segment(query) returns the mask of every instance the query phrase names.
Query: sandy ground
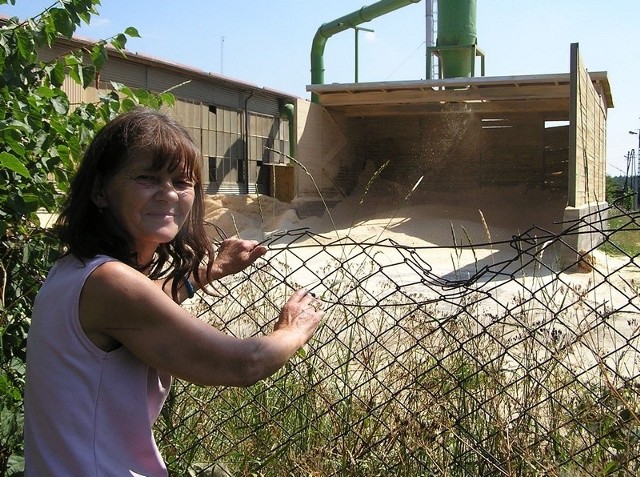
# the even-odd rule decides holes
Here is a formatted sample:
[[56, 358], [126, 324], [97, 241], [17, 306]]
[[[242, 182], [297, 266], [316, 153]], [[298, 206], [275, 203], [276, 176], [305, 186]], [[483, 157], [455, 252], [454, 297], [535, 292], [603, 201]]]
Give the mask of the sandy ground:
[[[566, 199], [558, 194], [520, 188], [494, 190], [489, 188], [472, 191], [443, 194], [432, 193], [419, 186], [412, 190], [413, 184], [401, 185], [378, 179], [371, 185], [367, 183], [375, 171], [371, 168], [366, 168], [355, 191], [347, 197], [325, 201], [331, 205], [325, 207], [319, 197], [287, 204], [267, 196], [208, 196], [206, 207], [206, 220], [227, 234], [262, 241], [276, 233], [307, 227], [312, 233], [333, 239], [349, 236], [353, 241], [375, 243], [387, 239], [412, 247], [443, 247], [443, 249], [429, 254], [428, 261], [436, 273], [444, 275], [453, 273], [452, 254], [454, 245], [470, 248], [456, 258], [455, 268], [459, 270], [468, 265], [475, 269], [513, 258], [514, 251], [510, 244], [513, 237], [526, 233], [539, 239], [561, 232]], [[557, 258], [550, 251], [545, 258], [551, 264]], [[211, 228], [211, 236], [218, 238], [218, 231]]]
[[[512, 259], [517, 255], [512, 244], [513, 238], [526, 234], [541, 243], [561, 232], [568, 225], [562, 223], [566, 199], [559, 194], [521, 188], [483, 189], [452, 194], [436, 194], [417, 188], [386, 182], [378, 178], [372, 186], [367, 183], [374, 172], [370, 167], [363, 171], [360, 182], [352, 194], [327, 203], [333, 204], [325, 207], [320, 198], [288, 204], [267, 196], [232, 196], [216, 195], [207, 197], [205, 218], [210, 225], [210, 235], [216, 239], [223, 235], [263, 241], [277, 233], [305, 228], [330, 240], [348, 236], [355, 242], [377, 243], [387, 238], [405, 246], [420, 248], [431, 247], [426, 260], [436, 273], [445, 276], [464, 269], [474, 270]], [[600, 276], [609, 276], [610, 271], [624, 267], [625, 262], [594, 251], [593, 258]], [[555, 251], [550, 250], [536, 256], [536, 260], [543, 260], [550, 270], [560, 271], [567, 268]], [[564, 276], [572, 276], [575, 282], [585, 286], [594, 279], [594, 269], [583, 270], [574, 268]], [[636, 279], [637, 266], [628, 268], [628, 279]], [[455, 245], [466, 247], [462, 252], [456, 254]]]
[[[378, 180], [372, 185], [367, 184], [373, 170], [364, 170], [360, 185], [350, 196], [330, 203], [335, 204], [325, 209], [318, 198], [311, 207], [304, 200], [289, 205], [266, 196], [209, 196], [206, 205], [206, 219], [211, 225], [209, 230], [212, 237], [218, 238], [220, 234], [264, 241], [278, 233], [306, 228], [331, 243], [347, 236], [355, 242], [377, 243], [388, 239], [409, 247], [417, 247], [421, 259], [429, 266], [433, 276], [449, 279], [466, 279], [484, 267], [490, 270], [500, 263], [512, 260], [517, 254], [510, 243], [512, 238], [528, 231], [533, 238], [560, 233], [567, 224], [561, 224], [566, 201], [562, 196], [519, 188], [500, 190], [499, 194], [490, 189], [448, 195], [430, 193], [419, 188], [412, 191], [413, 184], [403, 186]], [[531, 290], [557, 280], [565, 287], [589, 291], [585, 298], [598, 306], [605, 306], [622, 312], [610, 331], [608, 326], [594, 330], [591, 343], [585, 339], [585, 345], [590, 351], [580, 358], [584, 365], [591, 366], [603, 350], [625, 349], [624, 365], [633, 376], [640, 368], [636, 353], [631, 353], [626, 340], [639, 340], [637, 316], [640, 306], [637, 294], [633, 296], [633, 286], [637, 287], [640, 274], [637, 266], [625, 266], [625, 260], [612, 258], [597, 252], [593, 254], [594, 268], [564, 272], [557, 256], [550, 251], [542, 259], [548, 266], [542, 269], [523, 268], [517, 260], [513, 265], [519, 277], [485, 274], [476, 285], [491, 291], [494, 300], [505, 302], [512, 299], [524, 289]], [[594, 327], [595, 323], [566, 323], [567, 327], [583, 326]], [[403, 283], [403, 269], [399, 266], [396, 281]], [[461, 251], [454, 248], [454, 243], [473, 246]], [[306, 286], [304, 277], [297, 277], [296, 281]], [[310, 251], [295, 253], [311, 255]]]

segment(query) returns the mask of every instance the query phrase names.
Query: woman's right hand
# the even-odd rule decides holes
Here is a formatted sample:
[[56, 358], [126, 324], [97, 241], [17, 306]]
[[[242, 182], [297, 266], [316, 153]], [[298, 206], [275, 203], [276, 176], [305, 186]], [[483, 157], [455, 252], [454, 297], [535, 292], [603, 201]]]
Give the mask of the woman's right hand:
[[322, 302], [316, 299], [314, 295], [303, 289], [295, 291], [281, 310], [278, 320], [274, 326], [274, 330], [284, 330], [298, 332], [302, 337], [305, 344], [313, 335], [324, 315], [322, 308]]

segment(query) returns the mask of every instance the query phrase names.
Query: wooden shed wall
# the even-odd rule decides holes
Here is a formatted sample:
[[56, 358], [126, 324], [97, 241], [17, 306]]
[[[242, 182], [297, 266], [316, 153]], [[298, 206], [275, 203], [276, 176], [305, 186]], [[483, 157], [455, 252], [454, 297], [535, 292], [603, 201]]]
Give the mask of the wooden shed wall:
[[[350, 143], [361, 145], [355, 151], [353, 165], [356, 170], [364, 160], [371, 160], [377, 169], [389, 160], [389, 164], [382, 173], [380, 177], [402, 183], [411, 183], [423, 175], [424, 186], [430, 190], [457, 191], [479, 187], [502, 186], [522, 186], [546, 188], [552, 184], [551, 177], [555, 174], [553, 189], [566, 191], [566, 165], [568, 134], [549, 134], [545, 128], [545, 119], [541, 114], [513, 114], [485, 117], [473, 114], [410, 115], [360, 119], [351, 119], [360, 126], [351, 128]], [[560, 157], [553, 158], [553, 168], [549, 163], [550, 159], [546, 153], [551, 141], [555, 142], [554, 148]]]
[[606, 107], [601, 96], [596, 90], [580, 57], [577, 43], [573, 44], [571, 51], [571, 70], [572, 80], [571, 103], [571, 143], [569, 169], [569, 206], [578, 207], [588, 204], [605, 201], [606, 139]]
[[569, 138], [569, 124], [545, 127], [545, 144], [543, 161], [545, 185], [548, 189], [555, 190], [562, 190], [567, 194], [568, 188]]
[[541, 115], [533, 113], [527, 114], [522, 113], [494, 118], [484, 118], [482, 130], [486, 145], [483, 152], [483, 161], [479, 185], [512, 186], [526, 185], [532, 187], [543, 188], [547, 185], [545, 179], [546, 175], [544, 159], [545, 141], [545, 120]]

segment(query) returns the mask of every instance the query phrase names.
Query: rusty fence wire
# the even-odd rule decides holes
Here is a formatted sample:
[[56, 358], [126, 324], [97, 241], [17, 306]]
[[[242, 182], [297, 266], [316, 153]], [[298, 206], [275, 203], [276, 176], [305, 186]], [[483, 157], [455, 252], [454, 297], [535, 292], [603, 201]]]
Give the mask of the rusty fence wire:
[[[640, 272], [637, 254], [626, 252], [615, 239], [639, 232], [639, 215], [613, 207], [564, 226], [561, 235], [535, 228], [501, 243], [472, 244], [460, 239], [450, 247], [407, 247], [389, 240], [361, 244], [346, 237], [316, 235], [307, 228], [277, 233], [266, 240], [268, 255], [246, 272], [216, 284], [211, 296], [201, 294], [189, 304], [194, 313], [230, 334], [242, 337], [269, 332], [281, 306], [294, 289], [305, 286], [323, 301], [327, 316], [314, 338], [286, 367], [271, 378], [246, 389], [202, 387], [176, 382], [156, 429], [158, 441], [173, 475], [356, 476], [517, 476], [640, 476]], [[577, 233], [592, 237], [593, 248], [576, 250]], [[450, 267], [441, 267], [444, 253]]]

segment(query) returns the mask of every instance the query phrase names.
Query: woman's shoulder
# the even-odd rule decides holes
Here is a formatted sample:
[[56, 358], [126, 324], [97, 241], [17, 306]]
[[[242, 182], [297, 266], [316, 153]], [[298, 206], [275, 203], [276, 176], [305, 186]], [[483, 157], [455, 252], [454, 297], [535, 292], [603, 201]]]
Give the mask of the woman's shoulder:
[[89, 258], [79, 257], [70, 253], [67, 253], [60, 258], [55, 265], [53, 269], [62, 269], [66, 268], [71, 269], [85, 269], [92, 270], [107, 262], [113, 262], [118, 260], [114, 258], [106, 255], [98, 255]]
[[91, 341], [103, 350], [110, 349], [117, 342], [128, 348], [135, 354], [137, 340], [148, 335], [141, 330], [148, 330], [151, 323], [170, 322], [178, 311], [186, 313], [162, 291], [161, 287], [156, 284], [144, 274], [122, 262], [116, 261], [107, 261], [95, 269], [86, 280], [80, 301], [79, 314], [83, 329]]
[[141, 310], [153, 308], [154, 304], [168, 298], [147, 276], [126, 264], [119, 261], [105, 261], [91, 272], [84, 285], [80, 302], [80, 320], [85, 332], [95, 344], [102, 347], [101, 340], [106, 336], [111, 337], [112, 333], [108, 330], [134, 327], [142, 315]]
[[116, 260], [107, 256], [101, 255], [88, 259], [80, 258], [71, 254], [65, 254], [55, 263], [49, 272], [43, 285], [47, 286], [56, 283], [80, 280], [80, 283], [84, 283], [84, 280], [97, 268], [106, 263]]
[[97, 260], [89, 276], [88, 281], [100, 282], [101, 286], [110, 286], [125, 283], [129, 283], [138, 284], [149, 281], [145, 275], [126, 264], [120, 261], [103, 256], [104, 260]]
[[144, 302], [166, 297], [159, 287], [146, 275], [125, 263], [115, 260], [106, 260], [94, 269], [87, 278], [84, 289], [86, 293], [111, 308], [115, 308], [129, 304]]

